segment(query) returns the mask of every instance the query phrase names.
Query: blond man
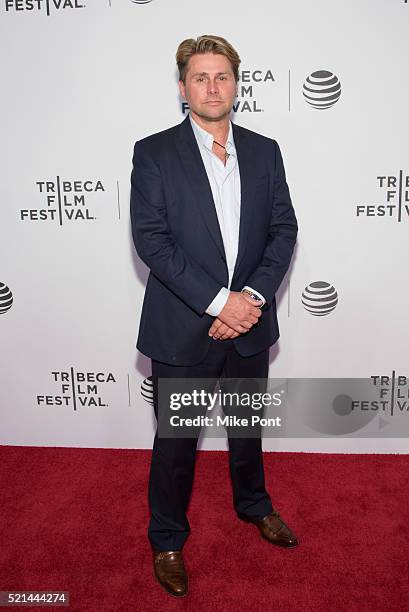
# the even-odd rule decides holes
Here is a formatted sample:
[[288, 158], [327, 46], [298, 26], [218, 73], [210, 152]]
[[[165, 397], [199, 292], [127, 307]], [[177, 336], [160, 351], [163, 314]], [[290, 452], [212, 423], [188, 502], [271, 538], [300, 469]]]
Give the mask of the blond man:
[[[137, 346], [141, 352], [151, 358], [155, 414], [158, 419], [158, 387], [160, 379], [179, 378], [268, 378], [269, 348], [279, 337], [275, 295], [289, 266], [297, 235], [297, 223], [288, 188], [280, 149], [276, 141], [236, 125], [230, 119], [239, 79], [240, 56], [228, 41], [218, 36], [207, 35], [182, 41], [177, 51], [180, 93], [191, 111], [181, 124], [135, 142], [131, 183], [131, 215], [133, 239], [137, 253], [150, 270], [141, 317]], [[159, 436], [157, 431], [154, 438], [149, 485], [150, 522], [147, 533], [152, 547], [155, 577], [170, 594], [179, 597], [188, 593], [188, 576], [181, 551], [190, 531], [187, 509], [192, 487], [197, 438], [168, 438]], [[274, 545], [291, 548], [299, 542], [274, 508], [265, 486], [261, 439], [229, 437], [229, 460], [234, 509], [240, 519], [255, 524], [264, 538]]]

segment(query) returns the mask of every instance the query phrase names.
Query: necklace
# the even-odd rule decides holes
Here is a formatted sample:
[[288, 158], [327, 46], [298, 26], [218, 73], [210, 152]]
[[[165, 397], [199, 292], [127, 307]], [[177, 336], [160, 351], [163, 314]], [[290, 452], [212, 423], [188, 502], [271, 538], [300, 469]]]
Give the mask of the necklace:
[[225, 150], [225, 165], [227, 161], [227, 160], [230, 155], [227, 151], [225, 146], [215, 140], [214, 139], [214, 143], [221, 147]]

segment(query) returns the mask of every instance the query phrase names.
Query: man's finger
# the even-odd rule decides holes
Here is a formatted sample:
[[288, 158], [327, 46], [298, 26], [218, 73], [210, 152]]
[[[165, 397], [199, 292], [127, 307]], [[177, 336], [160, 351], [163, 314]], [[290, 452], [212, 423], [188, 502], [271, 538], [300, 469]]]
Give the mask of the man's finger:
[[219, 338], [223, 336], [228, 330], [229, 328], [226, 324], [222, 323], [217, 329], [214, 333], [213, 337], [218, 339]]
[[253, 325], [253, 323], [247, 320], [243, 320], [245, 321], [241, 321], [241, 325], [249, 330]]
[[237, 323], [233, 324], [232, 325], [232, 330], [233, 328], [239, 334], [246, 333], [250, 330], [241, 324], [240, 323], [236, 324]]
[[213, 321], [213, 322], [208, 332], [209, 336], [212, 336], [217, 329], [223, 324], [221, 320], [217, 318]]
[[258, 318], [254, 317], [251, 315], [249, 315], [248, 319], [252, 324], [253, 325], [257, 323], [258, 322]]
[[221, 337], [222, 340], [229, 339], [233, 337], [238, 335], [232, 328], [228, 328], [227, 330]]

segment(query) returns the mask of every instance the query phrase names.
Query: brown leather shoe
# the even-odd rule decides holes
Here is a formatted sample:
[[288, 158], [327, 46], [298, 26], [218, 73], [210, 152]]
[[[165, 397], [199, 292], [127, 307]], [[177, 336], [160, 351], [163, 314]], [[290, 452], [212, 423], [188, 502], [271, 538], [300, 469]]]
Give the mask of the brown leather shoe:
[[297, 537], [291, 530], [282, 520], [277, 510], [273, 510], [272, 513], [259, 520], [250, 518], [246, 516], [240, 515], [241, 519], [254, 524], [258, 527], [262, 537], [271, 543], [284, 547], [295, 547], [298, 543]]
[[158, 581], [166, 590], [169, 594], [179, 597], [186, 595], [188, 590], [188, 579], [184, 565], [182, 554], [181, 550], [173, 551], [158, 551], [153, 549], [153, 556], [154, 574]]

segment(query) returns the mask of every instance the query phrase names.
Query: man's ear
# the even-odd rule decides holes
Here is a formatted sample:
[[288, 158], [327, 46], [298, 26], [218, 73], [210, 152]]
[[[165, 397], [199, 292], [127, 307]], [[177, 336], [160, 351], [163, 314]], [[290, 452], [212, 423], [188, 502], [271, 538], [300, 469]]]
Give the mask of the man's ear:
[[178, 80], [180, 81], [178, 82], [180, 94], [183, 99], [186, 100], [185, 90], [185, 86], [182, 80]]

